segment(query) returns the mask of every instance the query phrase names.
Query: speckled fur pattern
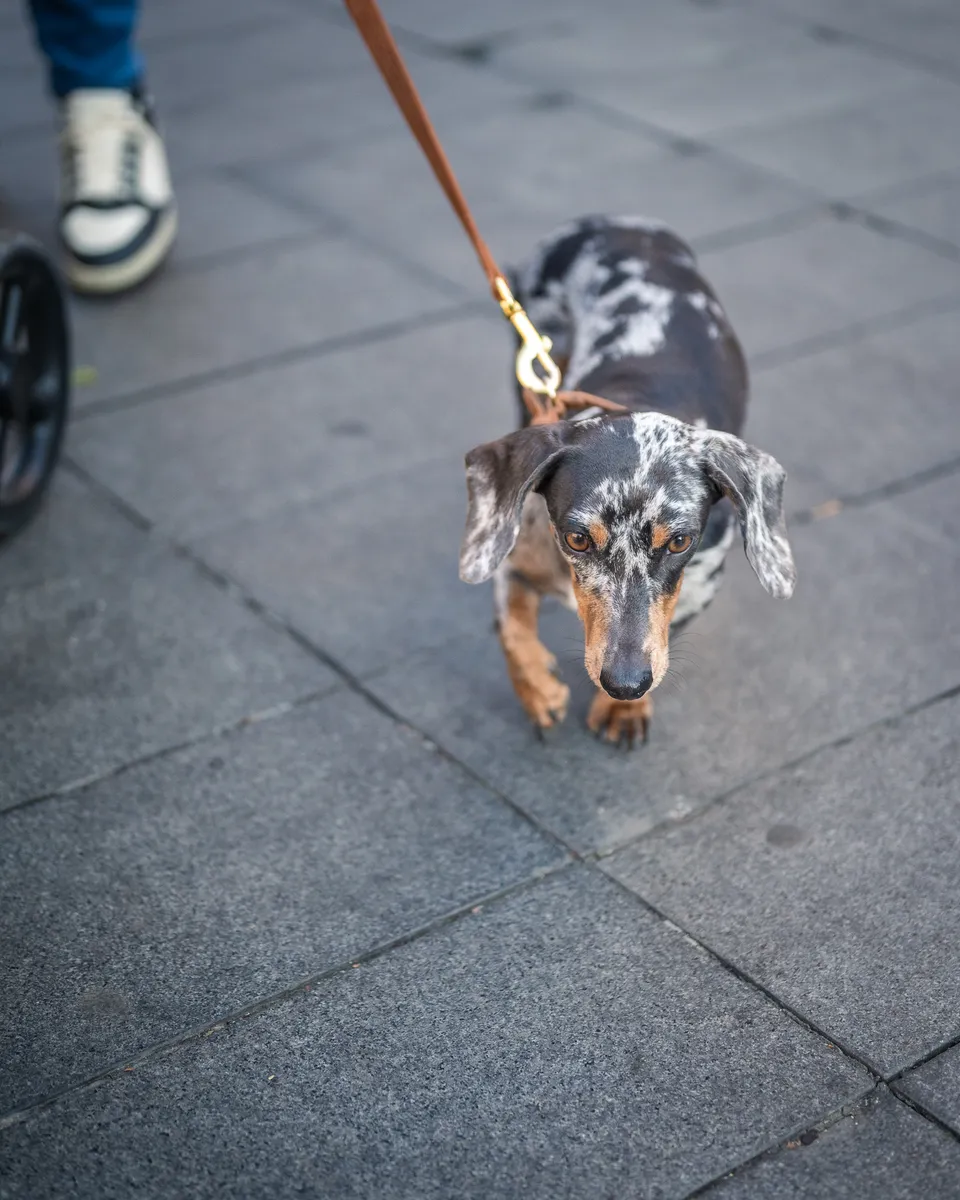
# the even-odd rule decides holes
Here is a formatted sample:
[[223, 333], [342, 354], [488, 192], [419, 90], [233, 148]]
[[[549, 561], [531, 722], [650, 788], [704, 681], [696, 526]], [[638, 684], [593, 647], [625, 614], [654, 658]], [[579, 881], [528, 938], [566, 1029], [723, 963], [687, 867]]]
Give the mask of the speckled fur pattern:
[[597, 394], [632, 407], [658, 410], [710, 428], [739, 433], [746, 412], [747, 378], [742, 352], [717, 295], [699, 272], [693, 249], [664, 225], [639, 217], [608, 218], [588, 216], [559, 229], [536, 248], [529, 261], [513, 273], [514, 291], [540, 332], [552, 338], [555, 357], [565, 364], [563, 387]]
[[[586, 217], [555, 232], [513, 276], [514, 291], [539, 330], [552, 338], [565, 389], [585, 391], [617, 401], [632, 411], [626, 416], [599, 415], [522, 429], [467, 455], [469, 510], [461, 560], [461, 577], [475, 583], [496, 574], [498, 619], [502, 620], [520, 587], [573, 599], [587, 631], [586, 666], [595, 682], [615, 697], [639, 695], [661, 681], [668, 667], [667, 628], [689, 622], [709, 604], [719, 587], [724, 559], [739, 521], [747, 556], [762, 585], [774, 596], [789, 596], [795, 576], [782, 513], [783, 470], [773, 458], [739, 439], [747, 399], [747, 376], [742, 351], [716, 295], [698, 271], [692, 250], [664, 226], [638, 218]], [[537, 580], [529, 580], [528, 563], [536, 563]]]

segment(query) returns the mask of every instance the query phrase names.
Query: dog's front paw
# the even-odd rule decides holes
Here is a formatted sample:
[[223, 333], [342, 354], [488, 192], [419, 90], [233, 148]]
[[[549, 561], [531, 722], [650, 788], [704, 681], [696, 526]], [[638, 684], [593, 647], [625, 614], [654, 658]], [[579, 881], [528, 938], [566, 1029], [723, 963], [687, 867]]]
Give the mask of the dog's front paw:
[[525, 711], [538, 730], [545, 730], [562, 721], [566, 716], [569, 699], [569, 688], [556, 677], [556, 660], [540, 643], [534, 642], [527, 646], [523, 657], [515, 656], [508, 660], [509, 674], [516, 693]]
[[649, 695], [633, 701], [618, 701], [602, 691], [598, 691], [593, 700], [587, 720], [587, 725], [596, 736], [616, 745], [623, 745], [628, 749], [632, 749], [638, 736], [643, 743], [647, 742], [648, 728], [653, 712], [653, 703]]
[[513, 681], [516, 692], [526, 713], [540, 731], [545, 730], [563, 721], [566, 715], [569, 699], [569, 687], [563, 683], [550, 672], [538, 673]]

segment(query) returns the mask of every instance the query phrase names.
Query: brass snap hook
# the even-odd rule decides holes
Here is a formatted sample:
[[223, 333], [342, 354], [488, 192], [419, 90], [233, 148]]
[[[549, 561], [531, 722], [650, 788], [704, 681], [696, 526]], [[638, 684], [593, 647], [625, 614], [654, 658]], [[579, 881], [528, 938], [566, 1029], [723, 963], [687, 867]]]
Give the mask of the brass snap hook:
[[[501, 309], [521, 338], [522, 344], [517, 353], [515, 365], [516, 376], [521, 386], [541, 395], [554, 398], [561, 382], [561, 372], [549, 354], [552, 344], [550, 338], [539, 335], [525, 311], [513, 296], [505, 280], [498, 275], [495, 283]], [[535, 368], [534, 363], [540, 364], [542, 375]]]

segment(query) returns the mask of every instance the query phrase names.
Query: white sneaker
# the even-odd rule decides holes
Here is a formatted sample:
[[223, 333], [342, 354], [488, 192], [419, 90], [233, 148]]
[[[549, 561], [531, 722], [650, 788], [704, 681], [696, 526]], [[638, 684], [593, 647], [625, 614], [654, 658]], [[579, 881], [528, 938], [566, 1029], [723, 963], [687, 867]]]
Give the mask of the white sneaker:
[[154, 272], [167, 255], [176, 234], [177, 216], [164, 147], [145, 102], [127, 91], [114, 89], [84, 89], [71, 92], [64, 101], [64, 124], [61, 139], [61, 206], [60, 233], [66, 256], [65, 271], [72, 286], [80, 292], [113, 293], [133, 287]]

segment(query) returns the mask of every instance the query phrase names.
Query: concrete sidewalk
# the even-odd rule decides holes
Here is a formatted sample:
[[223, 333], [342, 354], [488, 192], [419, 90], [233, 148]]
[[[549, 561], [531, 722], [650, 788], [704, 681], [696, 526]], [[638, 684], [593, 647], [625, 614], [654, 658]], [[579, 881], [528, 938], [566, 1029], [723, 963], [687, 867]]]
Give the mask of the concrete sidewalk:
[[[545, 745], [534, 739], [513, 697], [491, 627], [490, 592], [458, 582], [455, 562], [464, 513], [463, 452], [513, 427], [509, 337], [463, 236], [335, 0], [146, 0], [144, 43], [177, 177], [183, 232], [173, 263], [152, 286], [120, 302], [75, 304], [76, 360], [98, 376], [78, 392], [66, 460], [43, 517], [0, 557], [0, 1197], [317, 1197], [321, 1198], [960, 1197], [960, 68], [960, 12], [954, 0], [399, 0], [385, 5], [490, 246], [508, 263], [558, 222], [587, 211], [633, 211], [667, 219], [695, 244], [745, 343], [754, 374], [749, 436], [784, 462], [800, 586], [790, 604], [771, 602], [736, 551], [720, 599], [675, 649], [675, 679], [660, 691], [649, 745], [631, 757], [597, 745], [582, 726], [590, 695], [573, 620], [551, 611], [545, 626], [575, 695], [567, 725]], [[0, 15], [0, 186], [5, 220], [50, 239], [54, 217], [54, 138], [40, 71], [18, 12]]]

